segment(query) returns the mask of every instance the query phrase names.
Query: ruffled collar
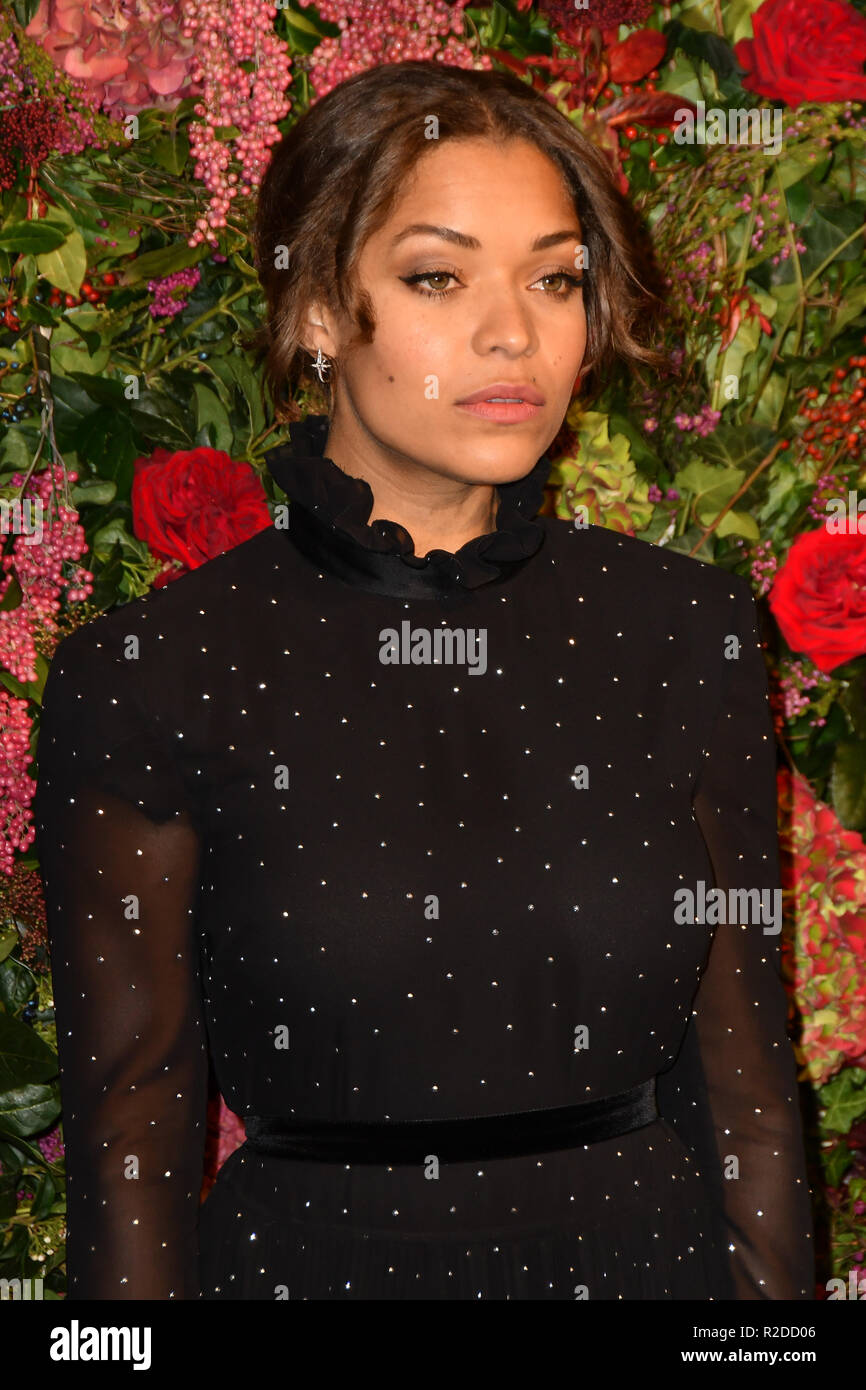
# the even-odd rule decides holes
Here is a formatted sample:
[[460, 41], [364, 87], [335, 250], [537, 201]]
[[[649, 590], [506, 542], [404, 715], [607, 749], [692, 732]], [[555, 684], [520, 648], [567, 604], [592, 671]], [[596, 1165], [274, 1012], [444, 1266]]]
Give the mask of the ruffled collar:
[[265, 453], [268, 470], [291, 502], [287, 537], [319, 567], [358, 587], [399, 597], [435, 598], [506, 580], [542, 547], [546, 530], [537, 517], [551, 465], [545, 454], [523, 478], [497, 487], [499, 502], [495, 531], [471, 539], [454, 553], [436, 548], [423, 557], [415, 556], [413, 538], [401, 524], [381, 518], [367, 524], [375, 498], [367, 481], [348, 475], [323, 453], [330, 425], [326, 415], [314, 415], [290, 425], [290, 441]]

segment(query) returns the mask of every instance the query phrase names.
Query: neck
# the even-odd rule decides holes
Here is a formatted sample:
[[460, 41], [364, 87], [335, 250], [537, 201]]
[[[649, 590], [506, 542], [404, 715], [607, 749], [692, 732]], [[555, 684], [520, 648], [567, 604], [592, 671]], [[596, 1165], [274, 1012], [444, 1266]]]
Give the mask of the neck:
[[362, 431], [360, 424], [347, 426], [339, 416], [331, 421], [324, 452], [344, 473], [367, 481], [375, 499], [367, 524], [379, 519], [391, 520], [403, 526], [414, 542], [414, 553], [421, 558], [435, 548], [455, 554], [467, 541], [495, 531], [499, 500], [495, 485], [468, 483], [425, 468]]

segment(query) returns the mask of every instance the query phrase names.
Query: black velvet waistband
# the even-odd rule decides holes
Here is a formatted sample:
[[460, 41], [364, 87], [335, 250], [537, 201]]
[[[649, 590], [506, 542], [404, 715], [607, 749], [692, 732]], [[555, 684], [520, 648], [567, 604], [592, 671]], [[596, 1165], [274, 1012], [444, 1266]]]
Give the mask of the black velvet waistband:
[[659, 1117], [655, 1076], [627, 1091], [572, 1106], [461, 1119], [336, 1123], [254, 1116], [245, 1116], [246, 1144], [252, 1151], [274, 1156], [346, 1163], [423, 1163], [433, 1154], [441, 1161], [469, 1161], [493, 1159], [575, 1147], [624, 1134], [653, 1122]]

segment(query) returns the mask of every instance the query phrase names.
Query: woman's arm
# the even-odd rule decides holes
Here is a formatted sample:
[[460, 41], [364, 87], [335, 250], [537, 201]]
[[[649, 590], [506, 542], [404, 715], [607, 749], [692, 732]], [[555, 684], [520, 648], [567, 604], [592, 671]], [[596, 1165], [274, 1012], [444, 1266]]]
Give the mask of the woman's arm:
[[74, 1299], [188, 1299], [198, 1297], [197, 1219], [206, 1130], [207, 1060], [194, 915], [201, 842], [173, 759], [139, 708], [137, 662], [125, 660], [116, 612], [74, 633], [58, 646], [46, 681], [38, 746], [37, 841], [47, 912], [56, 1015], [67, 1173], [67, 1296]]
[[[679, 1087], [698, 1086], [709, 1113], [704, 1116], [704, 1133], [711, 1141], [697, 1147], [709, 1169], [707, 1175], [722, 1204], [735, 1299], [814, 1299], [812, 1219], [797, 1091], [795, 1058], [786, 1033], [787, 998], [780, 976], [780, 938], [771, 921], [757, 919], [752, 908], [731, 922], [717, 924], [709, 958], [699, 985], [680, 1067]], [[767, 674], [759, 642], [756, 607], [746, 581], [729, 576], [734, 598], [729, 627], [719, 638], [724, 696], [696, 786], [692, 804], [712, 861], [716, 885], [727, 893], [731, 888], [764, 890], [768, 906], [781, 901], [777, 832], [775, 743], [767, 699]], [[678, 1126], [684, 1136], [701, 1133], [702, 1121], [684, 1108]], [[722, 643], [731, 632], [740, 638], [739, 658], [725, 660]]]

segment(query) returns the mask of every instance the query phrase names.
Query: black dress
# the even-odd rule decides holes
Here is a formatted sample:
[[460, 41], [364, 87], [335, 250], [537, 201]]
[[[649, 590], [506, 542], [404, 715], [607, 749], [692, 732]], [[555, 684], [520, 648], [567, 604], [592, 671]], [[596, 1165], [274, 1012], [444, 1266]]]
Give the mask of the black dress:
[[[404, 528], [383, 519], [368, 527], [372, 492], [322, 456], [328, 421], [310, 417], [267, 462], [289, 499], [269, 528], [164, 588], [100, 617], [59, 644], [44, 693], [36, 816], [52, 952], [68, 1171], [68, 1268], [73, 1299], [809, 1299], [814, 1296], [810, 1207], [777, 934], [753, 920], [683, 922], [677, 889], [778, 887], [774, 747], [753, 598], [744, 579], [607, 529], [538, 516], [550, 460], [500, 490], [497, 531], [419, 559]], [[656, 1075], [661, 1117], [624, 1135], [562, 1150], [440, 1164], [352, 1164], [264, 1155], [244, 1144], [228, 1160], [199, 1212], [209, 1054], [225, 1101], [238, 1115], [371, 1122], [474, 1117], [559, 1107], [618, 1094]]]

